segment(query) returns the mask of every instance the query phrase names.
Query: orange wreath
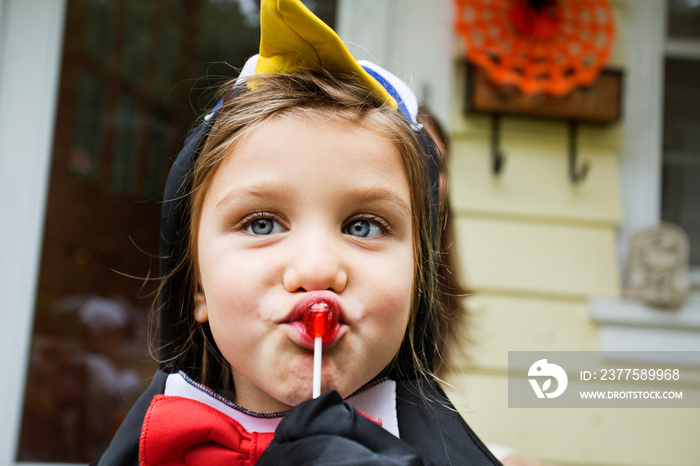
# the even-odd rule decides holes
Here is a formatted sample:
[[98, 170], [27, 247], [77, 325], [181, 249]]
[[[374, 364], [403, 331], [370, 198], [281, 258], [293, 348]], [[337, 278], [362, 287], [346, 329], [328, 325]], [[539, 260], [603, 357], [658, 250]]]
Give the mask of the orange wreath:
[[577, 87], [591, 86], [610, 58], [615, 32], [614, 15], [607, 0], [454, 0], [457, 11], [456, 31], [464, 39], [468, 60], [484, 69], [491, 80], [502, 86], [514, 86], [527, 95], [545, 93], [557, 96], [564, 96]]

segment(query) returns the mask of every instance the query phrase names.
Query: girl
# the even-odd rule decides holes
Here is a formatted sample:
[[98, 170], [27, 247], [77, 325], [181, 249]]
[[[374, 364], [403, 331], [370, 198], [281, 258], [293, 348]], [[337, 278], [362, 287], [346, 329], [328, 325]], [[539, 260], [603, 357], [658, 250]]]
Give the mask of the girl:
[[[188, 138], [169, 175], [163, 208], [160, 307], [161, 369], [132, 410], [99, 464], [497, 464], [496, 460], [462, 420], [432, 378], [435, 277], [433, 262], [438, 180], [432, 145], [415, 122], [416, 99], [399, 79], [372, 64], [358, 65], [336, 35], [297, 0], [262, 1], [260, 54], [246, 63], [240, 78], [224, 91], [222, 102]], [[304, 312], [320, 303], [337, 313], [340, 321], [323, 347], [321, 397], [310, 400], [314, 342], [301, 322]]]

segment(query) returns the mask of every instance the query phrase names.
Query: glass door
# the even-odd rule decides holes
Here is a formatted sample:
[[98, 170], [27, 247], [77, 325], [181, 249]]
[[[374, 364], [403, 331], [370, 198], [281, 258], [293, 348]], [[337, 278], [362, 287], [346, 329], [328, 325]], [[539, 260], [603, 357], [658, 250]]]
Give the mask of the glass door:
[[[250, 0], [69, 0], [67, 8], [58, 105], [31, 347], [17, 457], [18, 462], [84, 463], [92, 461], [102, 452], [137, 396], [147, 385], [157, 365], [149, 354], [148, 339], [156, 330], [149, 324], [157, 286], [160, 197], [169, 167], [191, 124], [215, 103], [212, 89], [221, 81], [235, 77], [246, 58], [256, 53], [259, 35], [259, 2]], [[334, 25], [336, 1], [307, 2], [327, 23]]]

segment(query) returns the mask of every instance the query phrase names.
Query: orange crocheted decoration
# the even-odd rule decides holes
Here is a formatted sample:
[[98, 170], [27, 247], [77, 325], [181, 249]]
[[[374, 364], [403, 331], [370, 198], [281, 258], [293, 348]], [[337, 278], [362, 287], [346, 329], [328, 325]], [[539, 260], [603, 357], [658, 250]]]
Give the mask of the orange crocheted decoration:
[[457, 11], [456, 31], [465, 41], [468, 60], [484, 69], [491, 80], [502, 86], [514, 86], [527, 95], [545, 93], [561, 97], [578, 87], [591, 86], [609, 60], [615, 33], [614, 15], [607, 0], [455, 0]]

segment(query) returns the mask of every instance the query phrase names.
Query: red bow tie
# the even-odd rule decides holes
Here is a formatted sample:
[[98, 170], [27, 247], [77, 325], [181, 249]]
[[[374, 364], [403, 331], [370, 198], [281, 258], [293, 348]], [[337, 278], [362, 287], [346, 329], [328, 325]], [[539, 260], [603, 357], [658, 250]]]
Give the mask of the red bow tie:
[[139, 458], [141, 466], [165, 465], [169, 466], [194, 465], [222, 466], [239, 465], [254, 465], [259, 457], [272, 440], [275, 433], [266, 433], [248, 432], [238, 422], [227, 415], [203, 403], [182, 397], [157, 395], [153, 400], [146, 414], [140, 440], [140, 453]]

